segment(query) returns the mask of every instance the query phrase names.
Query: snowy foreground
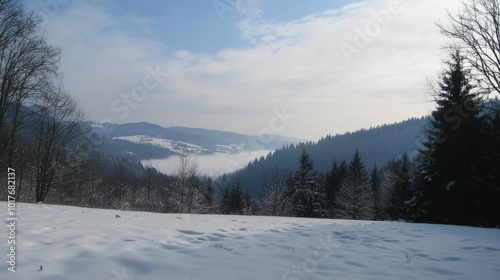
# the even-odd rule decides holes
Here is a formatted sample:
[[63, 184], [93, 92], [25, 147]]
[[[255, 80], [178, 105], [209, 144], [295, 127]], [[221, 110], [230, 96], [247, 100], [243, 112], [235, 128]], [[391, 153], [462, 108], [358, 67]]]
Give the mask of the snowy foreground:
[[[382, 222], [239, 216], [160, 214], [91, 209], [50, 205], [18, 204], [16, 209], [18, 215], [17, 232], [16, 273], [8, 272], [7, 239], [9, 232], [5, 225], [0, 231], [2, 261], [0, 279], [50, 279], [161, 280], [173, 280], [295, 279], [500, 279], [500, 230], [452, 226]], [[0, 209], [7, 211], [7, 202], [0, 202]]]

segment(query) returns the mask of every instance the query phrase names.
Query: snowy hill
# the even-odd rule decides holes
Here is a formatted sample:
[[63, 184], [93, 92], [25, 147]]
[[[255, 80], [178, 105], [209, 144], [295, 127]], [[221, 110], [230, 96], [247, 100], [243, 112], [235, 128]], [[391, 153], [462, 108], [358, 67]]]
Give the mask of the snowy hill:
[[[0, 279], [60, 280], [93, 279], [118, 280], [158, 280], [283, 279], [476, 279], [487, 280], [500, 279], [500, 230], [440, 225], [297, 218], [171, 214], [158, 214], [142, 212], [128, 212], [49, 205], [25, 204], [19, 203], [17, 207], [18, 223], [16, 230], [16, 273], [8, 272], [7, 242], [2, 242], [0, 248], [4, 259], [0, 275]], [[3, 226], [0, 233], [5, 241], [8, 237], [7, 226]], [[7, 202], [0, 202], [0, 209], [7, 209]]]
[[[156, 159], [165, 158], [171, 155], [178, 154], [184, 149], [194, 154], [233, 153], [238, 153], [243, 151], [272, 150], [294, 143], [298, 143], [302, 140], [293, 138], [276, 135], [271, 137], [265, 136], [253, 136], [224, 131], [195, 128], [177, 127], [170, 127], [166, 128], [161, 126], [144, 122], [139, 123], [131, 123], [116, 125], [90, 123], [94, 130], [100, 130], [105, 138], [102, 142], [101, 150], [107, 153], [122, 155], [135, 160]], [[265, 137], [266, 141], [261, 141], [260, 137]]]

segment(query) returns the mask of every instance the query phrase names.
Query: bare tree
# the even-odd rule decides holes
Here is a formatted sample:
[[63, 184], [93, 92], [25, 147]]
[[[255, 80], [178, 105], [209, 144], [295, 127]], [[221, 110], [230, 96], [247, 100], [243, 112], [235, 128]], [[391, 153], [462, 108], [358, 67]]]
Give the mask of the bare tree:
[[[107, 166], [105, 166], [104, 161], [98, 152], [95, 151], [86, 155], [86, 161], [78, 161], [78, 168], [70, 173], [66, 173], [68, 177], [71, 177], [71, 182], [64, 187], [64, 191], [59, 194], [63, 198], [59, 200], [64, 204], [68, 203], [74, 205], [85, 207], [96, 207], [100, 206], [99, 203], [103, 198], [102, 194], [102, 190], [104, 187], [102, 184], [104, 177], [107, 172]], [[71, 158], [70, 161], [74, 161]]]
[[178, 211], [181, 213], [190, 213], [195, 209], [193, 209], [196, 201], [199, 196], [199, 181], [196, 176], [197, 172], [197, 162], [192, 159], [186, 149], [184, 149], [179, 156], [179, 162], [177, 168], [177, 172], [176, 177], [173, 183], [174, 193], [177, 194], [174, 199], [174, 203], [178, 205]]
[[135, 209], [149, 211], [158, 211], [165, 198], [162, 193], [161, 180], [164, 175], [154, 168], [150, 162], [147, 162], [144, 166], [139, 179], [140, 186], [138, 194], [135, 199], [134, 206]]
[[448, 13], [450, 24], [437, 23], [437, 25], [442, 34], [453, 40], [449, 47], [453, 50], [458, 48], [465, 57], [475, 71], [474, 74], [478, 80], [482, 81], [481, 86], [486, 93], [495, 92], [500, 94], [500, 5], [498, 0], [471, 0], [462, 2], [462, 8], [458, 13], [454, 14]]
[[13, 155], [16, 148], [16, 137], [20, 129], [25, 126], [30, 116], [36, 112], [25, 107], [36, 102], [52, 85], [53, 78], [57, 75], [57, 71], [60, 58], [60, 50], [49, 45], [39, 31], [38, 27], [41, 21], [33, 12], [26, 12], [20, 0], [0, 0], [0, 162], [9, 165], [13, 163]]
[[32, 128], [30, 129], [33, 146], [33, 150], [31, 155], [33, 159], [33, 166], [35, 170], [36, 202], [43, 201], [53, 186], [57, 184], [64, 184], [65, 174], [72, 172], [74, 167], [70, 161], [71, 159], [66, 152], [71, 146], [75, 146], [85, 133], [82, 129], [83, 113], [77, 107], [76, 103], [64, 90], [61, 85], [51, 91], [42, 98], [38, 107], [40, 112], [33, 116]]

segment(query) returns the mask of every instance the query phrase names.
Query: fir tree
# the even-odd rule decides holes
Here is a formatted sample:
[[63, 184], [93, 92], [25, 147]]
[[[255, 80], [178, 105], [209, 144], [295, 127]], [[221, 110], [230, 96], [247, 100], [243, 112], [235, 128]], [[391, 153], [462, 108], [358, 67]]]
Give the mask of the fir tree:
[[427, 140], [424, 144], [425, 148], [420, 151], [419, 164], [420, 182], [417, 206], [418, 211], [417, 216], [418, 220], [429, 222], [464, 224], [475, 224], [480, 220], [479, 201], [479, 195], [482, 191], [484, 164], [483, 158], [485, 154], [482, 134], [483, 120], [479, 113], [480, 100], [478, 96], [470, 82], [470, 71], [466, 69], [463, 64], [464, 59], [457, 50], [451, 57], [451, 61], [447, 62], [448, 69], [444, 71], [435, 93], [436, 110], [432, 112], [431, 127], [427, 134]]
[[290, 198], [286, 192], [287, 184], [286, 186], [287, 179], [289, 175], [286, 172], [280, 173], [277, 165], [272, 175], [271, 182], [264, 182], [263, 187], [262, 194], [259, 203], [261, 214], [265, 215], [274, 216], [287, 216], [292, 214], [292, 206]]
[[363, 164], [358, 150], [356, 150], [353, 160], [350, 162], [346, 176], [342, 182], [338, 196], [334, 199], [339, 208], [337, 210], [338, 218], [353, 219], [373, 219], [374, 211], [374, 196], [370, 185], [369, 176]]
[[325, 193], [322, 185], [319, 181], [319, 177], [317, 173], [314, 169], [314, 163], [304, 149], [300, 158], [300, 164], [299, 169], [291, 182], [289, 194], [290, 193], [295, 214], [295, 216], [302, 217], [323, 217], [326, 215], [325, 202]]
[[389, 218], [389, 219], [393, 220], [408, 219], [409, 217], [408, 213], [409, 203], [414, 195], [412, 183], [413, 175], [413, 170], [411, 162], [405, 152], [401, 159], [389, 163], [387, 168], [384, 173], [384, 182], [386, 194], [385, 195], [385, 211]]
[[327, 216], [331, 218], [335, 217], [334, 216], [333, 214], [334, 206], [334, 198], [337, 194], [339, 188], [340, 182], [339, 184], [338, 179], [339, 167], [336, 161], [334, 161], [331, 170], [327, 172], [325, 180], [325, 197], [326, 201], [325, 202], [328, 212]]
[[232, 188], [227, 187], [225, 188], [221, 199], [221, 212], [224, 214], [246, 214], [250, 212], [251, 202], [251, 198], [249, 192], [243, 192], [241, 188], [240, 184], [236, 183]]
[[486, 133], [486, 145], [488, 152], [485, 158], [485, 170], [486, 168], [485, 176], [484, 191], [481, 195], [480, 199], [482, 207], [481, 208], [481, 217], [483, 217], [482, 225], [487, 226], [500, 226], [500, 112], [492, 112], [488, 117]]
[[343, 181], [346, 177], [348, 170], [348, 166], [345, 160], [343, 160], [340, 165], [335, 161], [334, 162], [331, 169], [327, 174], [325, 180], [325, 185], [326, 205], [328, 212], [328, 217], [333, 218], [337, 218], [337, 210], [339, 207], [336, 202], [336, 198], [339, 194], [340, 189]]
[[371, 175], [370, 183], [374, 198], [374, 217], [372, 217], [376, 220], [381, 220], [383, 217], [382, 213], [381, 190], [381, 182], [380, 173], [378, 169], [376, 164], [375, 164], [372, 172]]

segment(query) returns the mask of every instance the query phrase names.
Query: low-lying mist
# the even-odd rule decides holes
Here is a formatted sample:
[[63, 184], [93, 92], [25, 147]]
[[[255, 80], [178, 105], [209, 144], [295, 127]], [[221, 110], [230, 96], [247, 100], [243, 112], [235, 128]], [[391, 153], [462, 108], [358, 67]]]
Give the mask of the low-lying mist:
[[[190, 160], [198, 165], [197, 166], [198, 174], [212, 177], [216, 177], [223, 174], [232, 172], [242, 168], [252, 161], [266, 155], [271, 151], [268, 150], [259, 150], [255, 151], [246, 151], [234, 154], [220, 153], [216, 153], [209, 155], [198, 155], [194, 154], [190, 155]], [[155, 168], [161, 172], [169, 175], [176, 174], [180, 160], [178, 156], [171, 156], [164, 159], [143, 160], [142, 164], [146, 166], [150, 166]]]

